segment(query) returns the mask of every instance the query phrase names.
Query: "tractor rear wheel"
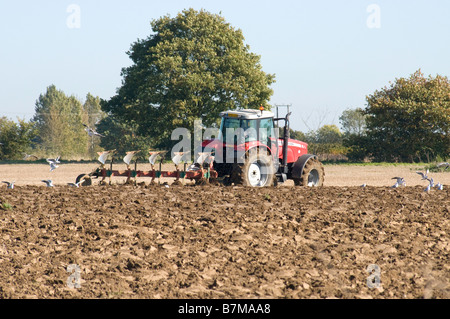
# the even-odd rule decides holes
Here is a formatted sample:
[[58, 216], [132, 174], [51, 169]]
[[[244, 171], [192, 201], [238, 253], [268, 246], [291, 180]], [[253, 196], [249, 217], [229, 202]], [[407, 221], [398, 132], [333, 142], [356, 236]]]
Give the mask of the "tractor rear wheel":
[[302, 175], [300, 179], [294, 179], [295, 186], [314, 187], [319, 187], [323, 186], [325, 174], [323, 164], [316, 159], [310, 159], [306, 164], [303, 170]]
[[250, 150], [244, 164], [235, 164], [232, 173], [232, 180], [235, 184], [250, 187], [269, 187], [274, 185], [274, 180], [275, 176], [273, 160], [272, 156], [266, 152], [254, 149]]
[[90, 176], [86, 174], [80, 174], [76, 179], [76, 183], [82, 182], [80, 184], [80, 186], [86, 187], [87, 186], [91, 186], [92, 184], [92, 180]]

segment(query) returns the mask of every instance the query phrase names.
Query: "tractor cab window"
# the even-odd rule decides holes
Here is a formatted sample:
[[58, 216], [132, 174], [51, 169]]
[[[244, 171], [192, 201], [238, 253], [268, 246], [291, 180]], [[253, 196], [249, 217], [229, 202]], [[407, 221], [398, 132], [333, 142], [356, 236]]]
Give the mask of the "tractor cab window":
[[[220, 132], [221, 136], [221, 140], [225, 143], [227, 143], [227, 134], [230, 133], [235, 132], [235, 130], [239, 129], [241, 124], [241, 120], [236, 118], [223, 118], [221, 124]], [[236, 135], [235, 138], [236, 140]]]
[[[257, 132], [257, 120], [243, 120], [235, 118], [223, 118], [221, 125], [221, 139], [224, 143], [231, 142], [227, 140], [227, 134], [234, 134], [233, 140], [235, 144], [240, 144], [246, 142], [257, 141], [258, 137]], [[245, 134], [241, 137], [240, 134]]]
[[244, 130], [245, 142], [250, 142], [257, 141], [257, 121], [255, 120], [242, 120], [242, 123], [241, 128]]
[[260, 134], [260, 141], [264, 144], [269, 145], [270, 144], [270, 140], [271, 138], [275, 138], [274, 123], [272, 118], [269, 118], [265, 119], [261, 119], [260, 122], [259, 132]]

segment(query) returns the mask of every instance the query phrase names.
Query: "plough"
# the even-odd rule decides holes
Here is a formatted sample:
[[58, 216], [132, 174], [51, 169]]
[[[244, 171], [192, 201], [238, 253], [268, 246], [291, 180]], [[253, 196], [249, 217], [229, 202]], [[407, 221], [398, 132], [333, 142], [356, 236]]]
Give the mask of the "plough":
[[[76, 183], [80, 183], [80, 186], [91, 186], [93, 178], [100, 179], [100, 185], [112, 184], [112, 177], [119, 177], [127, 178], [125, 184], [132, 184], [137, 185], [137, 178], [151, 178], [151, 184], [155, 184], [157, 179], [159, 184], [161, 184], [161, 178], [175, 178], [175, 184], [181, 184], [186, 180], [194, 181], [198, 184], [218, 179], [218, 174], [213, 168], [214, 157], [209, 153], [198, 153], [197, 158], [192, 165], [188, 167], [188, 163], [182, 160], [188, 154], [180, 152], [174, 154], [172, 161], [175, 167], [174, 171], [163, 171], [162, 166], [167, 151], [150, 151], [148, 160], [151, 166], [151, 170], [145, 171], [137, 169], [138, 161], [135, 156], [142, 152], [138, 151], [127, 152], [123, 160], [126, 165], [126, 170], [113, 170], [113, 166], [117, 150], [98, 152], [100, 165], [89, 174], [81, 174], [76, 179]], [[108, 168], [107, 161], [110, 157], [110, 162]], [[181, 170], [182, 164], [185, 164]]]

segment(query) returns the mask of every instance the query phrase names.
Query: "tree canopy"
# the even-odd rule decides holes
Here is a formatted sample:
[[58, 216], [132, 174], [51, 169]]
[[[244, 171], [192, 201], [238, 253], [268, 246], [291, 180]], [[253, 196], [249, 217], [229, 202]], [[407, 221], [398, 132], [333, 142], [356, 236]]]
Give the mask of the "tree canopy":
[[347, 135], [356, 134], [354, 135], [360, 136], [366, 133], [366, 115], [364, 115], [364, 110], [360, 108], [353, 109], [347, 108], [349, 109], [344, 110], [342, 114], [339, 118], [340, 123], [344, 134]]
[[76, 159], [96, 156], [95, 151], [100, 149], [99, 140], [94, 138], [89, 137], [84, 128], [83, 124], [87, 125], [94, 128], [97, 122], [106, 115], [100, 109], [100, 98], [96, 97], [88, 93], [84, 104], [74, 96], [68, 96], [62, 91], [57, 89], [54, 85], [50, 85], [45, 93], [40, 95], [35, 105], [35, 114], [32, 121], [38, 134], [34, 146], [40, 154], [48, 156], [62, 156], [68, 158]]
[[368, 104], [365, 110], [367, 117], [367, 136], [370, 143], [368, 150], [376, 160], [391, 161], [398, 161], [431, 160], [437, 157], [446, 158], [450, 155], [450, 83], [447, 77], [438, 76], [426, 78], [419, 69], [408, 78], [399, 78], [389, 86], [377, 91], [367, 97]]
[[173, 18], [165, 16], [151, 22], [153, 33], [147, 38], [133, 43], [128, 54], [133, 63], [130, 67], [122, 69], [122, 86], [117, 90], [117, 94], [102, 104], [103, 110], [132, 126], [137, 125], [139, 134], [153, 138], [156, 146], [167, 145], [173, 130], [180, 127], [193, 130], [195, 120], [201, 120], [205, 126], [218, 125], [219, 113], [228, 109], [247, 108], [258, 108], [262, 105], [269, 109], [268, 102], [273, 92], [270, 86], [275, 80], [274, 75], [263, 72], [259, 56], [250, 52], [249, 46], [245, 44], [242, 31], [234, 28], [219, 15], [191, 9], [186, 9]]
[[36, 135], [36, 130], [33, 124], [22, 119], [18, 119], [17, 123], [5, 117], [0, 117], [0, 160], [17, 160], [23, 158], [25, 153], [31, 149], [32, 140]]

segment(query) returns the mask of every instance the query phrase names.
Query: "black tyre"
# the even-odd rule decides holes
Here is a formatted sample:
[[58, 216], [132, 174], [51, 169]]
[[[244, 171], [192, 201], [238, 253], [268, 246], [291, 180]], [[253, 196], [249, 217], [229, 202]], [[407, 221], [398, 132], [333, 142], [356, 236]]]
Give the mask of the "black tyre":
[[86, 187], [87, 186], [91, 186], [92, 184], [92, 180], [90, 176], [85, 174], [80, 174], [76, 179], [76, 183], [80, 183], [80, 186]]
[[236, 185], [240, 185], [248, 187], [270, 187], [274, 185], [275, 172], [274, 169], [273, 159], [271, 155], [264, 151], [258, 151], [255, 149], [250, 150], [244, 164], [235, 164], [232, 175], [232, 180]]
[[324, 181], [325, 173], [324, 168], [321, 162], [316, 159], [310, 159], [306, 164], [303, 170], [302, 175], [300, 179], [294, 179], [295, 186], [312, 187], [320, 187], [324, 185]]

